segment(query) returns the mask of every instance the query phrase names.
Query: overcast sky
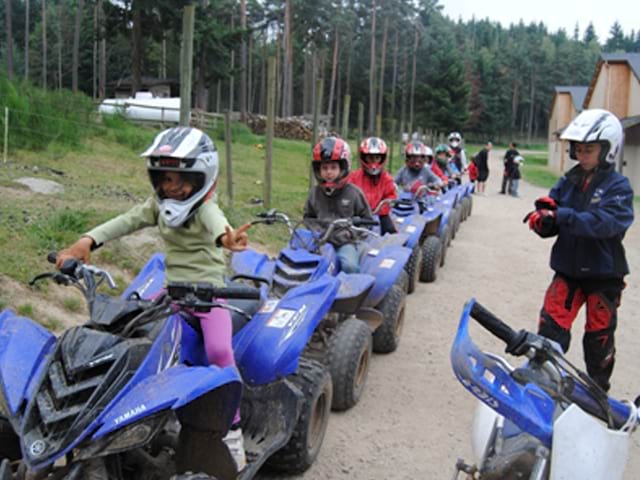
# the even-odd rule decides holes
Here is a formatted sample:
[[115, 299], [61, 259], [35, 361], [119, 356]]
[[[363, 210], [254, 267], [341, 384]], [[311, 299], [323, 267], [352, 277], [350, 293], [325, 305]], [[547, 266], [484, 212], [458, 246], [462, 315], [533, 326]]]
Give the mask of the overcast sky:
[[640, 0], [585, 0], [581, 1], [569, 0], [528, 0], [524, 1], [488, 0], [440, 0], [440, 4], [444, 6], [443, 13], [455, 20], [461, 17], [465, 20], [470, 20], [474, 15], [477, 20], [487, 18], [491, 20], [500, 22], [503, 26], [507, 26], [511, 23], [518, 23], [521, 18], [526, 23], [542, 21], [552, 33], [563, 27], [571, 37], [577, 21], [582, 36], [589, 22], [593, 23], [600, 42], [604, 43], [609, 36], [609, 31], [616, 19], [620, 23], [626, 36], [633, 30], [637, 32], [640, 28]]

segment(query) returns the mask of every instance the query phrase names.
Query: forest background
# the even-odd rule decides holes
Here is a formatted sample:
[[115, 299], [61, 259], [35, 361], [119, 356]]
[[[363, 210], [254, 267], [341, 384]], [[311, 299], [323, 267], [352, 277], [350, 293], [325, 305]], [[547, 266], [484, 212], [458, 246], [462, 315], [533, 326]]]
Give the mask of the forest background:
[[[341, 125], [345, 99], [350, 98], [349, 126], [356, 127], [356, 105], [363, 103], [365, 130], [373, 132], [379, 114], [383, 132], [425, 130], [444, 132], [462, 130], [467, 139], [503, 141], [513, 138], [529, 143], [544, 138], [555, 85], [588, 85], [600, 52], [640, 52], [640, 31], [626, 34], [617, 22], [612, 25], [607, 39], [599, 39], [592, 24], [551, 32], [541, 23], [502, 25], [489, 19], [455, 21], [444, 15], [442, 5], [435, 0], [220, 0], [196, 2], [193, 90], [193, 106], [210, 111], [265, 112], [267, 57], [277, 57], [277, 115], [286, 116], [312, 113], [318, 78], [324, 78], [321, 109], [336, 127]], [[179, 79], [183, 1], [169, 0], [5, 0], [0, 5], [0, 15], [4, 20], [5, 34], [0, 36], [0, 69], [11, 79], [23, 79], [47, 89], [69, 89], [99, 99], [112, 94], [112, 87], [121, 80], [130, 80], [132, 91], [137, 91], [145, 77]]]

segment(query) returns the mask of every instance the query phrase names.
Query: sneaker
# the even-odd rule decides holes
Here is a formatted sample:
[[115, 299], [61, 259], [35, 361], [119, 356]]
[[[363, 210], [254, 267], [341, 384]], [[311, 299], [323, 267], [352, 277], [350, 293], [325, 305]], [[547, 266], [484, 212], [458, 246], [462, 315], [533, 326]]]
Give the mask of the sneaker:
[[236, 464], [238, 472], [242, 471], [246, 466], [246, 458], [243, 439], [242, 428], [230, 429], [227, 434], [223, 439], [224, 442], [227, 446]]

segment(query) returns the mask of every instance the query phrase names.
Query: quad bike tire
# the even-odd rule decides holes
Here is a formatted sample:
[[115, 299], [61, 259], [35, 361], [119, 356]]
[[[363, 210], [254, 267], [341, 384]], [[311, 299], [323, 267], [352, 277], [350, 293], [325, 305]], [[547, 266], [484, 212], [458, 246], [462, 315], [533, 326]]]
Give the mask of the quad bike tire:
[[461, 222], [467, 221], [466, 220], [468, 216], [468, 197], [464, 197], [461, 201]]
[[437, 270], [440, 266], [443, 249], [441, 241], [437, 236], [428, 236], [425, 240], [423, 246], [422, 261], [420, 271], [420, 281], [428, 283], [436, 281], [437, 276]]
[[324, 439], [331, 411], [332, 393], [332, 380], [328, 369], [322, 363], [304, 357], [300, 359], [297, 371], [288, 377], [300, 390], [303, 394], [304, 398], [299, 417], [297, 423], [287, 444], [268, 459], [267, 463], [271, 468], [290, 474], [302, 473], [310, 467], [318, 455]]
[[446, 225], [439, 237], [441, 241], [442, 251], [440, 257], [440, 267], [444, 267], [448, 247], [450, 243], [450, 237], [449, 233], [450, 229], [449, 225]]
[[450, 217], [452, 222], [451, 225], [451, 239], [455, 239], [455, 237], [459, 228], [460, 224], [460, 215], [461, 211], [460, 210], [460, 205], [452, 210], [451, 215]]
[[406, 292], [407, 291], [394, 284], [383, 299], [376, 308], [383, 314], [383, 322], [376, 330], [373, 335], [373, 351], [377, 353], [390, 353], [396, 350], [398, 346], [404, 324], [406, 297]]
[[405, 266], [405, 270], [408, 276], [407, 294], [413, 293], [419, 280], [421, 274], [420, 270], [423, 259], [423, 250], [418, 243], [413, 249], [412, 253], [409, 258]]
[[356, 318], [349, 318], [338, 325], [331, 337], [328, 350], [329, 364], [333, 387], [332, 409], [336, 411], [344, 411], [354, 406], [359, 400], [365, 387], [371, 361], [372, 349], [372, 337], [370, 327], [364, 322]]
[[468, 198], [468, 210], [467, 217], [471, 216], [473, 208], [473, 197], [471, 194]]
[[4, 416], [0, 416], [0, 460], [6, 458], [12, 461], [18, 460], [22, 458], [22, 454], [19, 439], [10, 423]]

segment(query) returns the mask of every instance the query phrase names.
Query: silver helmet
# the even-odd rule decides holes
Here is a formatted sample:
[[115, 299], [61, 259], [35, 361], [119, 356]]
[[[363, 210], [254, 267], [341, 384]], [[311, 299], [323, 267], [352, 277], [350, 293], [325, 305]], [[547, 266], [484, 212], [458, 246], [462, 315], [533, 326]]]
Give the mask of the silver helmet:
[[[147, 158], [147, 168], [152, 185], [156, 194], [159, 207], [159, 213], [169, 227], [175, 228], [181, 226], [192, 216], [216, 183], [219, 167], [219, 162], [217, 150], [214, 144], [207, 134], [196, 128], [184, 127], [175, 127], [160, 132], [155, 138], [153, 142], [140, 156]], [[193, 190], [189, 197], [181, 200], [166, 198], [160, 187], [165, 173], [170, 171], [180, 173], [183, 179], [192, 185]]]

